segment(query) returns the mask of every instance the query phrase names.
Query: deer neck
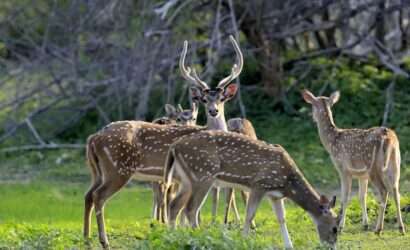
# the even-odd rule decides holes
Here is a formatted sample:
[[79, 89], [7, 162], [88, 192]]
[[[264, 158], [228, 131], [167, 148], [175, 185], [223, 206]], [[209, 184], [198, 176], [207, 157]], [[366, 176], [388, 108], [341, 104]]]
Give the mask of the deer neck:
[[287, 197], [297, 204], [303, 209], [311, 216], [315, 219], [321, 215], [320, 206], [320, 196], [307, 181], [299, 171], [298, 171], [289, 178], [289, 183]]
[[319, 118], [317, 122], [318, 130], [320, 139], [326, 150], [330, 152], [330, 148], [331, 146], [335, 141], [337, 136], [338, 130], [334, 122], [332, 114], [330, 110], [326, 110], [325, 112], [321, 113]]
[[208, 113], [207, 116], [207, 129], [210, 130], [217, 130], [228, 131], [225, 117], [224, 113], [224, 109], [223, 107], [218, 111], [220, 112], [218, 116], [216, 117], [211, 117]]

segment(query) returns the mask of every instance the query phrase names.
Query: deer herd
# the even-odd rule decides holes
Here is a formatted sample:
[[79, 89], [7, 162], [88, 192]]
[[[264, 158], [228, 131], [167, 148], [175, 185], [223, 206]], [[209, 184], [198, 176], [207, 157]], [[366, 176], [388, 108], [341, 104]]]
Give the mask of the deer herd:
[[[400, 173], [400, 154], [398, 138], [393, 130], [383, 127], [376, 127], [369, 129], [340, 129], [334, 123], [331, 109], [341, 96], [337, 91], [329, 97], [315, 96], [306, 89], [302, 94], [303, 99], [312, 106], [314, 120], [317, 125], [320, 139], [324, 147], [328, 152], [339, 174], [341, 181], [341, 207], [338, 215], [331, 209], [335, 207], [336, 197], [329, 199], [315, 190], [304, 177], [291, 157], [281, 145], [269, 144], [257, 139], [255, 131], [250, 120], [238, 118], [225, 121], [224, 104], [235, 96], [239, 87], [231, 81], [239, 76], [243, 67], [243, 55], [235, 39], [231, 35], [230, 39], [236, 53], [237, 61], [233, 66], [229, 75], [222, 79], [214, 89], [200, 79], [194, 68], [184, 65], [189, 43], [185, 41], [180, 59], [179, 66], [182, 75], [190, 84], [191, 101], [192, 105], [190, 109], [184, 109], [180, 106], [165, 105], [166, 116], [150, 122], [138, 121], [123, 121], [113, 122], [88, 138], [87, 142], [86, 155], [92, 178], [91, 186], [85, 195], [84, 220], [84, 236], [87, 240], [90, 236], [91, 212], [95, 209], [99, 240], [104, 249], [109, 247], [104, 218], [104, 206], [108, 200], [132, 179], [152, 182], [154, 196], [153, 217], [175, 228], [178, 215], [182, 225], [186, 219], [192, 228], [200, 225], [199, 213], [208, 193], [212, 193], [212, 219], [216, 218], [220, 190], [224, 190], [225, 206], [224, 222], [228, 223], [228, 214], [233, 210], [236, 220], [240, 219], [235, 200], [233, 189], [241, 190], [241, 196], [246, 206], [246, 212], [243, 232], [246, 236], [250, 231], [257, 208], [264, 196], [270, 199], [279, 224], [284, 243], [286, 248], [294, 248], [285, 222], [284, 199], [288, 198], [307, 212], [313, 220], [321, 242], [334, 249], [337, 238], [345, 224], [345, 219], [353, 177], [359, 179], [359, 198], [362, 209], [362, 222], [364, 227], [368, 227], [366, 200], [367, 187], [369, 182], [373, 185], [379, 206], [376, 233], [383, 231], [383, 224], [388, 194], [392, 193], [397, 211], [397, 220], [400, 232], [404, 234], [405, 230], [400, 211], [399, 177]], [[207, 120], [206, 126], [196, 126], [199, 102], [204, 105]]]

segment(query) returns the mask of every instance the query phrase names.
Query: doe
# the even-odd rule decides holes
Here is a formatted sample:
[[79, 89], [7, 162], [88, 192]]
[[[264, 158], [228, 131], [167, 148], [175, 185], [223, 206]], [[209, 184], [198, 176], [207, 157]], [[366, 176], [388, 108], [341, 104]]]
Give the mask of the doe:
[[359, 198], [362, 209], [362, 224], [366, 230], [368, 227], [368, 220], [366, 202], [367, 188], [369, 180], [374, 187], [379, 203], [378, 217], [375, 232], [379, 234], [383, 229], [385, 211], [389, 192], [393, 194], [394, 199], [397, 211], [397, 218], [400, 232], [404, 234], [405, 230], [401, 215], [400, 206], [399, 181], [400, 175], [400, 155], [399, 142], [395, 132], [393, 130], [383, 127], [375, 127], [368, 129], [340, 129], [334, 124], [331, 108], [340, 98], [340, 94], [338, 91], [333, 93], [330, 97], [320, 96], [316, 97], [309, 90], [303, 90], [303, 96], [304, 100], [312, 105], [313, 113], [313, 118], [317, 125], [321, 142], [330, 155], [333, 163], [338, 171], [341, 181], [341, 198], [340, 222], [339, 227], [341, 231], [344, 226], [346, 211], [348, 204], [351, 190], [352, 178], [358, 178], [359, 182]]
[[330, 202], [325, 196], [321, 196], [311, 187], [287, 152], [280, 145], [270, 145], [236, 133], [230, 133], [219, 131], [202, 131], [192, 135], [184, 136], [170, 146], [164, 172], [164, 180], [169, 184], [173, 178], [179, 180], [180, 188], [178, 193], [168, 206], [169, 224], [174, 227], [176, 218], [185, 206], [184, 212], [192, 227], [198, 227], [198, 213], [212, 185], [241, 189], [250, 192], [243, 231], [245, 235], [249, 232], [250, 226], [258, 206], [264, 196], [268, 196], [271, 200], [278, 219], [286, 248], [293, 248], [285, 222], [284, 198], [289, 198], [309, 213], [316, 225], [319, 236], [322, 241], [334, 246], [337, 239], [337, 217], [331, 209], [335, 203], [335, 196]]

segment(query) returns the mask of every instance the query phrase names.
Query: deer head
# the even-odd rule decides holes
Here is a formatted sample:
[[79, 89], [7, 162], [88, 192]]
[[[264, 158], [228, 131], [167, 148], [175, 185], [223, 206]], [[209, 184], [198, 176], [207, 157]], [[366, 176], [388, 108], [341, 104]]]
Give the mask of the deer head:
[[166, 114], [167, 117], [176, 121], [176, 123], [183, 125], [196, 125], [196, 121], [198, 113], [198, 107], [196, 103], [192, 101], [191, 109], [183, 109], [181, 105], [179, 103], [176, 108], [174, 106], [170, 104], [166, 104], [165, 106]]
[[317, 232], [318, 232], [321, 242], [328, 244], [333, 247], [337, 241], [338, 225], [338, 218], [332, 210], [335, 206], [336, 202], [336, 196], [333, 196], [332, 200], [329, 201], [327, 197], [321, 194], [320, 199], [319, 212], [319, 216], [315, 216], [314, 219], [316, 223]]
[[331, 107], [339, 100], [340, 96], [340, 92], [338, 91], [334, 92], [330, 97], [321, 96], [317, 97], [313, 95], [310, 91], [306, 90], [305, 89], [302, 93], [303, 99], [304, 97], [305, 102], [310, 103], [312, 106], [313, 114], [313, 118], [316, 123], [317, 123], [321, 120], [325, 119], [326, 120], [331, 119], [332, 121], [332, 116]]
[[251, 138], [256, 139], [257, 139], [256, 133], [254, 128], [252, 124], [248, 119], [244, 118], [232, 118], [227, 121], [228, 131], [243, 134]]
[[238, 87], [236, 84], [231, 84], [232, 80], [238, 77], [242, 70], [243, 66], [243, 56], [238, 44], [231, 35], [230, 39], [236, 52], [238, 60], [238, 64], [234, 64], [231, 70], [231, 74], [220, 81], [216, 88], [210, 88], [208, 84], [201, 80], [195, 70], [188, 66], [185, 66], [185, 59], [188, 47], [188, 42], [185, 41], [179, 64], [180, 70], [183, 77], [191, 83], [191, 95], [193, 100], [196, 100], [204, 104], [208, 118], [217, 118], [224, 115], [224, 103], [234, 97], [237, 91]]

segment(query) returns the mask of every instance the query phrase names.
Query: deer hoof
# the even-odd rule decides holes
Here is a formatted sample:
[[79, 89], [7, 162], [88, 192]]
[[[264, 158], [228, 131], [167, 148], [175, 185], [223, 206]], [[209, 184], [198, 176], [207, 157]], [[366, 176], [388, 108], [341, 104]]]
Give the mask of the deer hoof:
[[100, 242], [102, 246], [103, 249], [105, 250], [109, 250], [110, 248], [109, 244], [107, 243], [109, 242]]
[[381, 236], [382, 232], [382, 230], [380, 229], [376, 229], [375, 232], [376, 235]]
[[404, 226], [400, 226], [399, 229], [399, 230], [403, 236], [404, 235], [406, 234]]

